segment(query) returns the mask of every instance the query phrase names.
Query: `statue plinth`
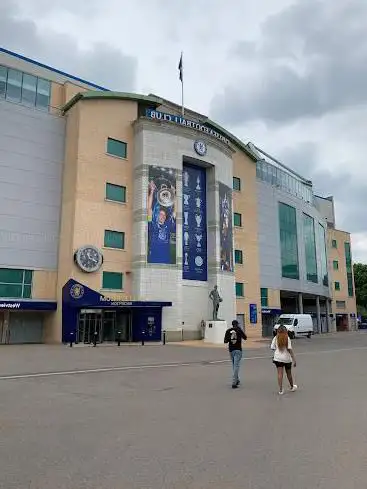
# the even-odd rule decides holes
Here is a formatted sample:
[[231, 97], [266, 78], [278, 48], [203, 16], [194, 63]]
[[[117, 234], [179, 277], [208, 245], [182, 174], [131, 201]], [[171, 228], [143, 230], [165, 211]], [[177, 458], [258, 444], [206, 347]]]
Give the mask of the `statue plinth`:
[[227, 329], [227, 323], [225, 320], [221, 320], [217, 319], [218, 320], [206, 321], [205, 326], [205, 331], [204, 342], [214, 344], [224, 344], [224, 339], [225, 333]]

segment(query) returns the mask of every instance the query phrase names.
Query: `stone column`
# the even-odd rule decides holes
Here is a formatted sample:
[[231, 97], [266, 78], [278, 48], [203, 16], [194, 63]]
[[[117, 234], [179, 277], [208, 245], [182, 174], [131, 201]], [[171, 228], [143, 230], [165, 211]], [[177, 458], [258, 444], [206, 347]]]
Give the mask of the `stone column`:
[[298, 296], [298, 304], [299, 314], [303, 314], [303, 298], [302, 293], [299, 293]]
[[330, 333], [334, 329], [332, 323], [330, 316], [331, 311], [330, 302], [330, 301], [327, 297], [326, 299], [326, 307], [327, 325], [327, 331]]
[[321, 324], [321, 320], [320, 303], [320, 297], [318, 296], [316, 296], [316, 305], [317, 323], [317, 330], [320, 335], [322, 333]]

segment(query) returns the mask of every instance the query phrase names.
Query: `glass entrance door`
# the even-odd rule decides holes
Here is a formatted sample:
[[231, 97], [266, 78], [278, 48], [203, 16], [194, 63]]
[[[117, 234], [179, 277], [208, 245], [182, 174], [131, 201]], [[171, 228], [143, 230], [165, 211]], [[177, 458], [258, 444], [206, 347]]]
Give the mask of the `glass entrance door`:
[[102, 310], [81, 310], [79, 314], [78, 326], [77, 333], [77, 343], [83, 343], [88, 344], [93, 343], [95, 334], [96, 332], [97, 342], [103, 342], [102, 330], [103, 332], [102, 323]]

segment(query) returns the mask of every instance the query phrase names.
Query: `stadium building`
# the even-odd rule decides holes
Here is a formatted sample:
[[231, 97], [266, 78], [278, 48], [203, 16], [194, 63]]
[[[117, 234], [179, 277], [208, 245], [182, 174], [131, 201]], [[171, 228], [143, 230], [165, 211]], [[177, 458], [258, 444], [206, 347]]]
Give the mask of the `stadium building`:
[[311, 313], [314, 319], [314, 332], [318, 333], [356, 329], [356, 305], [354, 292], [350, 234], [336, 229], [333, 199], [315, 196], [310, 182], [250, 143], [246, 144], [207, 117], [185, 108], [184, 117], [179, 106], [159, 97], [114, 92], [6, 50], [0, 51], [0, 343], [69, 342], [90, 343], [96, 331], [98, 342], [115, 341], [118, 331], [123, 342], [140, 341], [143, 330], [147, 340], [160, 340], [165, 329], [168, 341], [202, 338], [202, 322], [211, 318], [210, 292], [216, 284], [222, 299], [219, 317], [229, 322], [236, 316], [250, 338], [269, 336], [276, 317], [282, 312]]

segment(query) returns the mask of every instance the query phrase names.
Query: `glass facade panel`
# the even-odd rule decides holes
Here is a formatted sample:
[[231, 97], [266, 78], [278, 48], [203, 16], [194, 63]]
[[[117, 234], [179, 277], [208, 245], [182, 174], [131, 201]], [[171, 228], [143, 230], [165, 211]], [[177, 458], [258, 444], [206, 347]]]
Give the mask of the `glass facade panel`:
[[36, 102], [37, 86], [37, 77], [31, 75], [25, 74], [23, 75], [22, 96], [22, 103], [25, 105], [31, 106], [35, 106]]
[[46, 110], [50, 107], [51, 87], [51, 83], [47, 80], [13, 69], [0, 65], [0, 97], [4, 97], [8, 100], [29, 106], [41, 108]]
[[122, 273], [114, 272], [103, 272], [102, 283], [102, 288], [104, 289], [119, 290], [123, 290], [123, 275]]
[[9, 298], [32, 298], [32, 283], [33, 273], [31, 270], [15, 269], [9, 269], [5, 268], [0, 270], [0, 297]]
[[22, 78], [23, 74], [20, 71], [12, 69], [8, 69], [7, 87], [6, 92], [6, 98], [14, 102], [21, 102], [22, 82]]
[[50, 105], [51, 91], [51, 85], [49, 81], [41, 78], [38, 78], [37, 88], [36, 105], [38, 108], [48, 110], [48, 109]]
[[299, 270], [298, 247], [297, 230], [296, 209], [288, 205], [279, 202], [279, 215], [280, 237], [281, 253], [282, 277], [299, 280]]
[[265, 182], [295, 196], [314, 205], [314, 201], [312, 187], [284, 170], [263, 160], [258, 160], [256, 166], [256, 175], [258, 180]]
[[328, 272], [327, 263], [326, 240], [325, 228], [324, 228], [319, 222], [318, 227], [319, 246], [320, 254], [321, 267], [320, 274], [323, 285], [327, 287], [329, 285]]
[[345, 255], [346, 265], [347, 275], [348, 293], [349, 297], [353, 297], [354, 295], [354, 287], [353, 280], [352, 265], [351, 248], [349, 242], [345, 242], [344, 245]]
[[7, 68], [3, 66], [0, 66], [0, 97], [3, 98], [5, 97], [6, 90], [7, 76]]
[[307, 280], [314, 283], [318, 283], [317, 266], [316, 245], [315, 236], [314, 219], [306, 214], [303, 214], [303, 224], [304, 242], [305, 250], [306, 272]]

